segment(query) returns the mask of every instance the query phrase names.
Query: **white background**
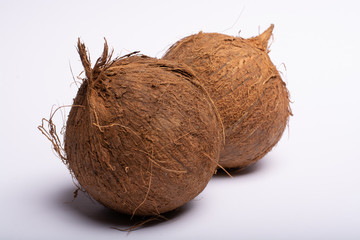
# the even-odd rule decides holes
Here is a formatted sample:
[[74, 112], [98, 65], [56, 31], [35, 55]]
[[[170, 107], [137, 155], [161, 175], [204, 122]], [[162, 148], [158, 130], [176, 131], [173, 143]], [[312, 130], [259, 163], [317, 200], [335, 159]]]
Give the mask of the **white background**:
[[[359, 1], [318, 1], [314, 0], [292, 1], [225, 1], [8, 1], [0, 0], [0, 235], [1, 240], [18, 239], [135, 239], [240, 239], [299, 239], [303, 240], [360, 239], [360, 126], [360, 73], [360, 8]], [[246, 37], [251, 37], [266, 29], [272, 22], [275, 26], [270, 57], [282, 73], [291, 94], [294, 117], [290, 118], [290, 126], [277, 146], [254, 167], [233, 177], [215, 176], [201, 194], [166, 221], [134, 231], [129, 234], [115, 230], [110, 227], [130, 227], [128, 219], [90, 201], [82, 194], [70, 204], [75, 188], [67, 168], [53, 153], [49, 143], [37, 129], [42, 117], [48, 117], [52, 106], [71, 104], [78, 88], [73, 82], [69, 64], [77, 76], [82, 69], [75, 47], [78, 36], [86, 43], [94, 62], [102, 50], [105, 36], [118, 56], [137, 50], [154, 57], [161, 57], [170, 45], [181, 38], [199, 31], [224, 33]]]

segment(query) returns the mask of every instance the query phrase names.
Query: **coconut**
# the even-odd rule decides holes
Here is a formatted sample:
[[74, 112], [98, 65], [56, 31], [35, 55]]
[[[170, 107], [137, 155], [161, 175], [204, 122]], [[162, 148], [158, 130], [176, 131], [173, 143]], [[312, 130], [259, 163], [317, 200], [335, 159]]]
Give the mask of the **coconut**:
[[64, 144], [65, 153], [64, 160], [82, 188], [93, 198], [107, 207], [122, 213], [136, 215], [156, 215], [176, 209], [191, 200], [203, 190], [216, 170], [224, 139], [221, 120], [213, 103], [206, 91], [199, 83], [192, 70], [185, 66], [168, 60], [155, 59], [142, 55], [127, 56], [110, 61], [111, 55], [105, 42], [104, 52], [92, 69], [84, 44], [78, 41], [78, 49], [86, 76], [77, 94], [67, 120]]
[[200, 33], [186, 37], [174, 44], [164, 55], [162, 59], [173, 60], [190, 65], [208, 91], [220, 113], [224, 125], [226, 138], [225, 145], [220, 158], [220, 164], [226, 168], [244, 168], [251, 165], [261, 158], [273, 148], [280, 139], [287, 124], [291, 111], [289, 105], [289, 94], [285, 84], [276, 68], [269, 58], [268, 42], [273, 30], [273, 24], [259, 36], [247, 39], [216, 33]]

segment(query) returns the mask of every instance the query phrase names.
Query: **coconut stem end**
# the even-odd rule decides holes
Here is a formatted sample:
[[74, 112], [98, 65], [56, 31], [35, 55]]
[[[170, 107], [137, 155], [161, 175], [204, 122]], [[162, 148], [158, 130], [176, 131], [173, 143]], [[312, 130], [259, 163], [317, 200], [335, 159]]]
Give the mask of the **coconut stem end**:
[[261, 34], [255, 37], [249, 38], [248, 40], [254, 44], [260, 49], [264, 51], [268, 50], [267, 49], [269, 40], [272, 35], [273, 30], [274, 28], [274, 24], [271, 24], [270, 27]]

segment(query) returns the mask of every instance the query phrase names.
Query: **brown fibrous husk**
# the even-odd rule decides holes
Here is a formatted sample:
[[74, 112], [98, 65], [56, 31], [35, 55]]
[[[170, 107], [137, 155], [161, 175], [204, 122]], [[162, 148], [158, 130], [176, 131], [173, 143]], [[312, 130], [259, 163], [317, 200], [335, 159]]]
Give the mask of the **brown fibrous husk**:
[[205, 187], [218, 166], [219, 156], [224, 140], [222, 123], [213, 102], [192, 71], [186, 66], [166, 60], [160, 60], [141, 55], [126, 56], [112, 60], [106, 41], [103, 53], [92, 68], [85, 46], [79, 39], [78, 50], [86, 75], [75, 99], [67, 120], [63, 154], [58, 152], [82, 188], [93, 198], [104, 205], [119, 212], [131, 215], [156, 215], [173, 210], [185, 204], [199, 194]]
[[177, 42], [167, 51], [162, 59], [173, 60], [190, 65], [204, 86], [208, 91], [220, 113], [224, 124], [226, 137], [224, 150], [221, 152], [220, 163], [224, 168], [244, 168], [256, 162], [272, 149], [280, 139], [288, 122], [289, 115], [292, 115], [289, 103], [289, 94], [285, 84], [276, 68], [268, 56], [268, 42], [272, 34], [274, 24], [259, 36], [247, 39], [216, 33], [199, 33], [185, 38]]

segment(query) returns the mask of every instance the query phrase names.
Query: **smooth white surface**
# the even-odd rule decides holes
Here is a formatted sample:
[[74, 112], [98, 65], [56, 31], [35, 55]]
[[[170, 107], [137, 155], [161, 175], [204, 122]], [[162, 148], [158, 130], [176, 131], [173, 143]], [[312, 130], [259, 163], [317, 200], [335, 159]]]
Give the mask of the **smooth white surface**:
[[[360, 93], [360, 58], [359, 1], [230, 1], [2, 1], [0, 3], [0, 229], [0, 239], [68, 239], [198, 239], [276, 239], [327, 239], [360, 239], [360, 155], [359, 150], [360, 138]], [[276, 24], [270, 56], [283, 75], [291, 94], [294, 116], [280, 143], [254, 167], [232, 179], [224, 176], [215, 176], [202, 193], [168, 221], [150, 226], [129, 234], [109, 228], [129, 226], [126, 219], [92, 202], [81, 194], [73, 203], [64, 203], [72, 200], [72, 193], [75, 189], [67, 169], [51, 151], [49, 143], [37, 129], [42, 117], [48, 117], [52, 105], [71, 104], [77, 89], [72, 80], [69, 63], [77, 76], [82, 69], [75, 47], [77, 37], [81, 37], [90, 50], [93, 62], [102, 50], [104, 36], [119, 56], [137, 50], [154, 57], [160, 57], [169, 46], [180, 38], [199, 31], [224, 33], [249, 37], [267, 28], [272, 23]]]

